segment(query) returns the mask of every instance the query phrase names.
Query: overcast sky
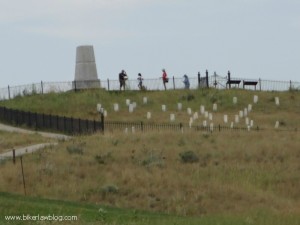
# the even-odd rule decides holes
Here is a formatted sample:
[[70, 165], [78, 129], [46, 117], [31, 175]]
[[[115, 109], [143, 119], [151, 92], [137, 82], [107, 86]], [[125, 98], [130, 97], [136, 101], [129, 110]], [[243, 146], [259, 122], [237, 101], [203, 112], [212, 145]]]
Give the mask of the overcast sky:
[[215, 70], [220, 75], [225, 76], [229, 69], [234, 77], [300, 81], [300, 0], [294, 0], [113, 0], [0, 0], [0, 40], [1, 45], [0, 56], [0, 86], [29, 84], [44, 81], [74, 81], [76, 47], [80, 45], [94, 45], [95, 55], [99, 79], [117, 79], [120, 70], [125, 69], [130, 78], [135, 79], [140, 71], [145, 78], [161, 77], [161, 68], [166, 69], [169, 76], [181, 76], [186, 73], [192, 78], [199, 70], [203, 76], [207, 68], [212, 75]]

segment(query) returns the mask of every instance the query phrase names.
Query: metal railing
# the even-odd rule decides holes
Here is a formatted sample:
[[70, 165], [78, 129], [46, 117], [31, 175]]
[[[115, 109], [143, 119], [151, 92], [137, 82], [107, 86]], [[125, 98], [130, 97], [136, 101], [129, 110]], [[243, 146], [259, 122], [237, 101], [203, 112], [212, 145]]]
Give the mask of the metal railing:
[[[33, 84], [17, 86], [8, 86], [5, 88], [0, 88], [0, 100], [5, 100], [14, 98], [19, 96], [23, 96], [35, 94], [41, 94], [54, 92], [55, 93], [70, 91], [76, 91], [78, 88], [77, 82], [84, 82], [88, 87], [90, 81], [68, 81], [66, 82], [42, 82]], [[300, 82], [286, 81], [275, 81], [258, 79], [232, 78], [230, 79], [241, 80], [239, 85], [235, 84], [229, 85], [233, 88], [237, 88], [250, 90], [269, 91], [277, 91], [300, 90]], [[190, 77], [189, 81], [190, 85], [189, 89], [195, 90], [196, 89], [206, 88], [225, 89], [230, 87], [227, 84], [228, 80], [227, 77], [223, 77], [216, 74], [215, 75], [203, 77]], [[153, 79], [143, 79], [143, 85], [146, 90], [164, 90], [163, 81], [159, 78], [155, 78]], [[108, 80], [101, 80], [99, 85], [97, 86], [109, 91], [115, 91], [120, 90], [120, 84], [118, 80], [106, 79]], [[169, 81], [166, 85], [167, 90], [179, 90], [185, 88], [183, 81], [183, 78], [174, 77], [170, 77]], [[138, 80], [127, 80], [126, 83], [125, 90], [139, 90], [138, 84]], [[257, 85], [253, 86], [253, 85], [244, 86], [243, 81], [256, 81]], [[95, 87], [95, 81], [91, 81], [90, 87]]]

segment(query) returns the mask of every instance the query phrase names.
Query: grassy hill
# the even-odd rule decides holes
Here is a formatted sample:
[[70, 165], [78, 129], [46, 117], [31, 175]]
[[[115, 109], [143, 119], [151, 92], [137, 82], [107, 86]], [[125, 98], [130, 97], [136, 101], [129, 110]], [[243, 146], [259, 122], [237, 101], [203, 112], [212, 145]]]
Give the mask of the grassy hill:
[[[175, 112], [177, 121], [188, 122], [189, 117], [186, 112], [187, 106], [198, 112], [202, 104], [212, 113], [212, 103], [218, 103], [218, 111], [213, 113], [215, 123], [223, 123], [223, 115], [228, 114], [230, 118], [252, 103], [254, 109], [249, 115], [258, 126], [268, 128], [260, 131], [242, 132], [231, 131], [207, 133], [203, 132], [155, 132], [139, 133], [109, 132], [104, 135], [77, 136], [70, 140], [60, 142], [58, 146], [46, 148], [40, 152], [23, 157], [27, 194], [32, 197], [22, 199], [20, 204], [14, 204], [22, 198], [17, 195], [1, 194], [1, 214], [23, 212], [27, 209], [36, 208], [35, 212], [71, 212], [82, 215], [83, 220], [76, 224], [92, 224], [98, 214], [99, 206], [108, 212], [108, 220], [96, 222], [100, 224], [284, 224], [300, 224], [300, 175], [299, 159], [300, 133], [294, 130], [299, 127], [300, 97], [299, 92], [258, 92], [238, 90], [230, 90], [147, 92], [109, 92], [95, 91], [29, 96], [0, 103], [8, 107], [26, 110], [93, 119], [98, 117], [95, 104], [100, 103], [108, 110], [107, 120], [133, 121], [138, 120], [146, 120], [146, 111], [153, 112], [153, 121], [164, 122], [168, 121], [170, 112]], [[0, 163], [0, 192], [23, 194], [20, 166], [7, 161]], [[39, 198], [59, 199], [75, 202], [76, 208], [59, 208], [64, 202], [44, 200]], [[126, 98], [137, 102], [138, 108], [131, 115], [125, 105]], [[274, 123], [278, 120], [282, 128], [290, 131], [279, 131], [274, 129]], [[121, 108], [120, 112], [114, 112], [112, 107], [115, 102], [119, 103]], [[184, 111], [177, 112], [177, 102], [183, 102]], [[161, 112], [161, 104], [167, 104], [168, 112]], [[259, 102], [253, 105], [253, 95], [259, 95]], [[142, 100], [145, 95], [149, 100], [148, 105], [143, 105]], [[280, 99], [280, 105], [276, 106], [274, 100], [277, 95]], [[234, 96], [238, 97], [238, 102], [235, 106], [231, 100]], [[205, 119], [201, 115], [197, 123]], [[86, 213], [86, 208], [93, 208]], [[124, 218], [122, 213], [129, 216]], [[116, 219], [116, 212], [120, 214]]]
[[[188, 123], [190, 116], [185, 112], [188, 107], [194, 112], [201, 110], [199, 105], [203, 105], [207, 111], [212, 112], [214, 103], [218, 104], [218, 110], [214, 114], [214, 123], [223, 123], [223, 114], [228, 114], [229, 122], [234, 120], [234, 115], [238, 114], [240, 110], [247, 108], [249, 104], [253, 104], [253, 114], [249, 117], [254, 120], [255, 125], [263, 127], [274, 127], [276, 121], [278, 120], [283, 127], [292, 129], [300, 127], [299, 112], [300, 114], [300, 92], [261, 92], [247, 91], [238, 89], [224, 90], [197, 90], [189, 91], [181, 90], [162, 92], [163, 91], [145, 92], [132, 91], [124, 92], [109, 92], [102, 90], [93, 90], [74, 93], [70, 92], [59, 94], [54, 93], [43, 95], [35, 95], [23, 97], [18, 97], [12, 100], [0, 102], [0, 105], [12, 108], [25, 110], [42, 113], [74, 117], [78, 117], [84, 119], [99, 119], [99, 115], [96, 110], [96, 104], [100, 103], [108, 112], [107, 121], [147, 121], [146, 116], [147, 112], [152, 112], [152, 118], [148, 121], [163, 122], [169, 122], [170, 114], [175, 112], [176, 122]], [[126, 99], [137, 103], [137, 108], [134, 113], [130, 114], [126, 105]], [[113, 107], [113, 103], [118, 103], [120, 107], [120, 112], [114, 112]], [[183, 109], [180, 113], [177, 109], [177, 102], [183, 103]], [[254, 95], [258, 95], [259, 99], [257, 104], [252, 103]], [[167, 107], [167, 112], [162, 113], [161, 106], [164, 103]], [[275, 106], [275, 97], [279, 97], [280, 101], [280, 106]], [[148, 97], [148, 104], [143, 104], [143, 97]], [[237, 97], [238, 103], [233, 105], [233, 97]]]

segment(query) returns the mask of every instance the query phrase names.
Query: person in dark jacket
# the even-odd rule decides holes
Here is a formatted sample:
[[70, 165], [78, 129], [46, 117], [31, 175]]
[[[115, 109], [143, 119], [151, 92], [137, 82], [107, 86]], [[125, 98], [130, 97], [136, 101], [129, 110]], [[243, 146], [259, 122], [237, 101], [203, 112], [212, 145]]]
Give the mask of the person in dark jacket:
[[125, 82], [127, 78], [127, 75], [125, 71], [123, 69], [120, 74], [119, 72], [119, 76], [120, 88], [120, 92], [122, 90], [122, 86], [124, 91], [125, 91]]

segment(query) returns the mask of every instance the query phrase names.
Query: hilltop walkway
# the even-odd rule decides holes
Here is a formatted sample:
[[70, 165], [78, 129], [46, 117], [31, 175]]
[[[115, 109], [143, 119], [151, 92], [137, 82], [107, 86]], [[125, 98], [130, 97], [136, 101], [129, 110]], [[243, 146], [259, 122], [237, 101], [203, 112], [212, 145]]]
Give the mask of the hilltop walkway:
[[[59, 140], [67, 140], [71, 138], [70, 136], [60, 134], [45, 132], [41, 132], [28, 130], [11, 126], [5, 125], [0, 123], [0, 130], [8, 132], [12, 132], [30, 134], [38, 134], [44, 137]], [[32, 153], [39, 150], [49, 146], [54, 146], [59, 144], [56, 142], [51, 142], [49, 143], [43, 143], [27, 146], [28, 147], [15, 148], [15, 156], [23, 156], [21, 155]], [[0, 154], [0, 159], [13, 157], [13, 154], [11, 149], [8, 150], [4, 153]]]

